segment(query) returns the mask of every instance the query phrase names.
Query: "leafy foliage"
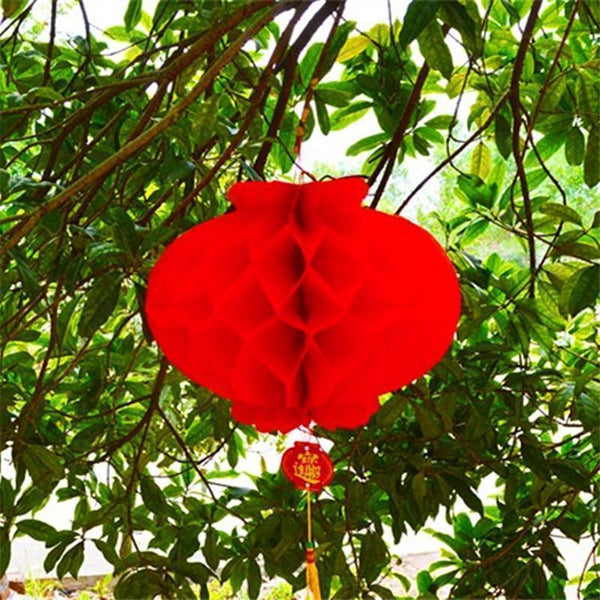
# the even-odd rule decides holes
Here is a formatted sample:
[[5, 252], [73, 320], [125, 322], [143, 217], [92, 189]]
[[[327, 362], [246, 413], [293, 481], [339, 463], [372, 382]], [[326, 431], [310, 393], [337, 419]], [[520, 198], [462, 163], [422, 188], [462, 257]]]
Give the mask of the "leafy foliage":
[[[2, 447], [11, 454], [16, 475], [1, 478], [0, 573], [8, 563], [12, 536], [25, 535], [47, 543], [46, 569], [76, 576], [92, 542], [119, 575], [115, 597], [194, 596], [193, 583], [204, 598], [214, 578], [260, 598], [265, 580], [280, 577], [297, 589], [303, 587], [304, 498], [277, 472], [252, 475], [249, 489], [230, 481], [247, 448], [265, 441], [251, 428], [233, 423], [225, 400], [191, 384], [165, 363], [149, 334], [142, 309], [147, 275], [162, 248], [183, 231], [228, 209], [222, 191], [239, 178], [280, 177], [292, 170], [299, 135], [332, 134], [372, 112], [379, 127], [347, 148], [350, 156], [369, 153], [362, 168], [373, 188], [372, 208], [376, 208], [397, 165], [412, 156], [432, 156], [439, 165], [399, 204], [399, 213], [434, 176], [442, 182], [444, 204], [426, 217], [448, 249], [461, 277], [463, 317], [454, 347], [431, 374], [389, 396], [368, 425], [355, 431], [317, 432], [331, 441], [337, 472], [329, 493], [321, 495], [314, 525], [325, 597], [390, 597], [396, 562], [385, 540], [398, 541], [444, 509], [455, 533], [432, 532], [447, 546], [447, 556], [416, 577], [419, 597], [435, 597], [443, 587], [454, 597], [563, 598], [568, 575], [554, 537], [557, 532], [576, 541], [591, 535], [595, 543], [579, 585], [584, 598], [597, 597], [600, 584], [592, 557], [598, 549], [598, 420], [600, 397], [595, 309], [599, 283], [600, 215], [585, 198], [600, 178], [598, 152], [598, 4], [591, 0], [484, 0], [411, 1], [405, 12], [365, 33], [340, 17], [345, 2], [192, 1], [160, 0], [150, 16], [140, 0], [128, 0], [123, 23], [98, 32], [88, 21], [84, 1], [78, 4], [87, 35], [60, 37], [61, 7], [53, 0], [50, 15], [39, 13], [35, 1], [4, 0], [0, 35], [1, 197]], [[72, 529], [59, 531], [34, 517], [50, 497], [77, 500]], [[485, 477], [497, 481], [498, 497], [490, 505], [477, 491]], [[440, 96], [455, 104], [454, 115], [439, 111]], [[150, 533], [149, 548], [138, 547], [138, 532]], [[471, 510], [470, 517], [454, 508], [459, 499]], [[109, 466], [109, 479], [99, 476], [100, 465]], [[326, 41], [313, 41], [322, 27]]]

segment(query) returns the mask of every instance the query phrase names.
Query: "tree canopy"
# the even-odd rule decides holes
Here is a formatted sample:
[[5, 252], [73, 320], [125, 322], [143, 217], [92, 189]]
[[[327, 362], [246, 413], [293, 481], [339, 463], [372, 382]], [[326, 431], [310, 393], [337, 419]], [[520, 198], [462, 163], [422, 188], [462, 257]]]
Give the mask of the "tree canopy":
[[[13, 536], [28, 536], [47, 543], [46, 569], [76, 576], [92, 543], [115, 568], [117, 598], [208, 596], [208, 584], [216, 579], [257, 599], [264, 582], [279, 577], [297, 590], [303, 587], [304, 498], [278, 471], [254, 473], [251, 488], [228, 482], [247, 449], [266, 437], [230, 418], [228, 402], [189, 382], [165, 361], [146, 327], [143, 306], [147, 276], [163, 247], [188, 228], [229, 210], [224, 191], [238, 179], [291, 178], [300, 141], [322, 134], [331, 139], [367, 114], [375, 114], [377, 127], [347, 148], [347, 155], [364, 157], [362, 172], [371, 184], [370, 208], [391, 207], [397, 213], [418, 204], [428, 181], [438, 179], [441, 191], [438, 207], [421, 216], [447, 249], [460, 277], [463, 313], [456, 341], [442, 362], [426, 376], [382, 399], [381, 408], [364, 428], [316, 433], [330, 441], [337, 474], [318, 502], [313, 525], [325, 598], [395, 598], [394, 578], [405, 584], [390, 544], [444, 510], [454, 534], [434, 532], [446, 546], [445, 556], [417, 576], [418, 597], [492, 597], [563, 598], [569, 576], [555, 536], [594, 541], [576, 586], [584, 598], [598, 597], [599, 374], [596, 306], [600, 279], [600, 211], [594, 212], [592, 192], [600, 179], [598, 45], [600, 6], [595, 0], [416, 0], [389, 4], [389, 19], [366, 31], [344, 16], [345, 0], [159, 0], [151, 15], [141, 0], [123, 2], [124, 20], [102, 31], [89, 21], [85, 1], [4, 0], [0, 30], [0, 194], [2, 447], [14, 463], [14, 476], [1, 478], [0, 573], [7, 568]], [[389, 184], [402, 163], [422, 156], [435, 166], [402, 198], [391, 195]], [[57, 530], [34, 515], [51, 498], [77, 500], [70, 530]], [[83, 19], [85, 35], [60, 35], [65, 10]], [[498, 488], [493, 502], [478, 495], [479, 482], [491, 476]], [[139, 547], [137, 533], [150, 535], [149, 547]]]

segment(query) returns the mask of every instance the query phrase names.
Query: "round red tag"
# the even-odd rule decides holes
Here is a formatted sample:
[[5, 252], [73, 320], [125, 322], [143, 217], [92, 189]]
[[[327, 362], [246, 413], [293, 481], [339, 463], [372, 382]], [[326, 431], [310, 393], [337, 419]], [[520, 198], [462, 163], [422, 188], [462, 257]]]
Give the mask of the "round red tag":
[[319, 491], [331, 482], [333, 476], [334, 470], [333, 464], [329, 456], [317, 444], [306, 442], [296, 442], [293, 447], [286, 450], [283, 455], [282, 460], [281, 467], [285, 475], [297, 488], [302, 490]]

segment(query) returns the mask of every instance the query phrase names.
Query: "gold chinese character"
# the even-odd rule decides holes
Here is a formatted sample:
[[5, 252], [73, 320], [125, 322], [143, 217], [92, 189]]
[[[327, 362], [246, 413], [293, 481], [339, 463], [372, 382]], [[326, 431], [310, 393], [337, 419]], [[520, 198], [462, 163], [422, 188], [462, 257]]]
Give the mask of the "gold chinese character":
[[321, 475], [321, 467], [318, 463], [319, 457], [315, 454], [308, 451], [303, 453], [299, 454], [297, 461], [293, 464], [294, 474], [297, 477], [308, 483], [313, 484], [319, 483]]

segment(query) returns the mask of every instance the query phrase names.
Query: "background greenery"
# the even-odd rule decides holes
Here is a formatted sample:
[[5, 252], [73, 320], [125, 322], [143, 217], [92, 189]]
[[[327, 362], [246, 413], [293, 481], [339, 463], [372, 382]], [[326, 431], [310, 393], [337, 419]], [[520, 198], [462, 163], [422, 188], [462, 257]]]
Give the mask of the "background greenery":
[[[314, 523], [324, 595], [336, 598], [393, 598], [392, 581], [399, 571], [389, 543], [444, 510], [455, 534], [437, 534], [447, 547], [445, 557], [417, 576], [419, 598], [434, 598], [442, 588], [453, 597], [563, 598], [568, 575], [555, 536], [594, 540], [577, 588], [584, 598], [598, 597], [599, 372], [595, 307], [599, 284], [600, 212], [594, 212], [591, 189], [598, 183], [599, 5], [595, 0], [437, 0], [390, 3], [390, 20], [364, 32], [344, 18], [344, 1], [159, 0], [153, 15], [144, 12], [141, 0], [124, 1], [125, 20], [101, 32], [88, 21], [85, 2], [2, 0], [4, 18], [0, 25], [0, 152], [2, 446], [14, 463], [15, 476], [1, 477], [0, 573], [7, 567], [13, 536], [28, 536], [47, 543], [46, 569], [76, 576], [91, 543], [115, 566], [117, 598], [206, 596], [215, 578], [257, 599], [264, 581], [283, 578], [296, 590], [303, 588], [304, 499], [278, 472], [255, 473], [251, 489], [223, 483], [223, 469], [235, 470], [247, 447], [265, 438], [231, 420], [227, 402], [190, 383], [164, 361], [147, 330], [142, 309], [147, 275], [163, 247], [188, 227], [228, 210], [223, 191], [237, 179], [291, 177], [297, 136], [331, 135], [373, 112], [378, 126], [347, 149], [348, 156], [360, 155], [371, 186], [370, 206], [399, 211], [419, 203], [421, 185], [403, 196], [393, 187], [404, 160], [428, 154], [437, 166], [422, 177], [439, 181], [440, 196], [437, 211], [423, 210], [422, 218], [446, 246], [461, 278], [464, 315], [452, 350], [430, 374], [390, 396], [365, 428], [318, 434], [332, 441], [337, 474], [327, 493], [321, 494]], [[72, 528], [60, 532], [34, 515], [50, 498], [77, 499]], [[87, 35], [59, 36], [60, 22], [65, 9], [80, 11]], [[489, 475], [497, 482], [497, 496], [492, 503], [477, 495], [478, 484]], [[151, 546], [139, 549], [134, 532], [150, 532]], [[471, 517], [454, 509], [458, 498], [471, 510]]]

